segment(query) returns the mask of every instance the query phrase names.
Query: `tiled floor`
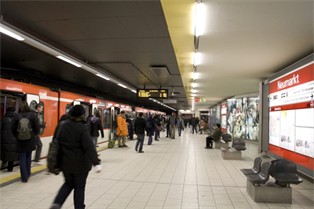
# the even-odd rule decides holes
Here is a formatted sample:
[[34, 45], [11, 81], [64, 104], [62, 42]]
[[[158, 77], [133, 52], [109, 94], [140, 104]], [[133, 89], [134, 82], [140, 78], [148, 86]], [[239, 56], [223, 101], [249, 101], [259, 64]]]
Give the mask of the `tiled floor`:
[[[305, 181], [299, 185], [293, 185], [293, 204], [254, 203], [246, 192], [246, 179], [239, 169], [252, 167], [254, 158], [258, 156], [256, 143], [247, 143], [248, 150], [244, 151], [242, 160], [222, 160], [220, 150], [212, 150], [204, 149], [205, 141], [205, 135], [190, 134], [187, 129], [182, 136], [172, 140], [164, 137], [162, 132], [160, 141], [154, 142], [152, 146], [144, 145], [144, 154], [136, 153], [134, 149], [134, 141], [128, 142], [128, 148], [120, 148], [108, 149], [101, 152], [103, 171], [99, 175], [92, 170], [88, 178], [86, 190], [86, 204], [88, 209], [252, 209], [282, 209], [286, 208], [293, 209], [314, 209], [314, 189], [312, 183]], [[47, 175], [43, 172], [32, 177], [27, 184], [18, 182], [0, 188], [0, 209], [48, 209], [63, 181], [63, 176]], [[62, 208], [73, 208], [72, 193]]]

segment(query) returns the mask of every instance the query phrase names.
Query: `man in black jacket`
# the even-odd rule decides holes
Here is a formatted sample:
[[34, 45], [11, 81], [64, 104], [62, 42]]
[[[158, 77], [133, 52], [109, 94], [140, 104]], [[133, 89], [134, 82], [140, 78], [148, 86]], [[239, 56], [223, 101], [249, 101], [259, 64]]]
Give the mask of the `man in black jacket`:
[[60, 209], [70, 193], [74, 188], [74, 206], [78, 209], [84, 209], [85, 207], [84, 201], [86, 180], [89, 172], [94, 164], [97, 173], [101, 171], [100, 159], [98, 159], [95, 147], [93, 144], [88, 127], [84, 119], [85, 111], [84, 107], [80, 105], [74, 105], [69, 112], [69, 118], [58, 125], [57, 129], [60, 129], [60, 134], [58, 139], [59, 145], [60, 160], [59, 163], [64, 176], [65, 181], [58, 193], [50, 209]]
[[[134, 126], [135, 132], [135, 133], [137, 136], [137, 140], [135, 148], [135, 150], [139, 152], [140, 153], [144, 153], [143, 148], [143, 144], [145, 135], [146, 123], [145, 119], [143, 118], [143, 114], [141, 111], [139, 114], [139, 117], [136, 118]], [[138, 148], [139, 146], [139, 150]]]

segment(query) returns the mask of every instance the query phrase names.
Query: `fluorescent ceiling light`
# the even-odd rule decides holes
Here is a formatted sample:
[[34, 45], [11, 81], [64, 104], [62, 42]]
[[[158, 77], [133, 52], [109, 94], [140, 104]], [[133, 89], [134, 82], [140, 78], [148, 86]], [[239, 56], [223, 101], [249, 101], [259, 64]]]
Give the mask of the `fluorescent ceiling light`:
[[116, 84], [124, 88], [126, 88], [128, 87], [120, 83]]
[[68, 58], [64, 57], [60, 55], [57, 55], [59, 56], [55, 56], [58, 58], [75, 66], [81, 68], [79, 67], [83, 67], [81, 65], [73, 61]]
[[96, 75], [106, 80], [110, 80], [111, 79], [101, 74], [97, 73]]
[[194, 52], [194, 58], [193, 62], [194, 66], [197, 66], [201, 64], [201, 53], [199, 52]]
[[197, 83], [193, 82], [192, 85], [193, 88], [197, 87]]
[[206, 18], [206, 13], [204, 4], [200, 3], [201, 2], [196, 2], [195, 5], [195, 36], [197, 36], [197, 37], [204, 34], [205, 28], [206, 22], [205, 24]]
[[195, 72], [194, 71], [192, 76], [193, 80], [194, 80], [198, 79], [199, 75], [199, 73]]
[[0, 28], [0, 32], [9, 36], [15, 39], [20, 41], [24, 41], [25, 40], [22, 36], [18, 35], [17, 34], [13, 32], [8, 29], [6, 29], [1, 23]]
[[134, 93], [137, 93], [137, 91], [132, 89], [131, 91]]

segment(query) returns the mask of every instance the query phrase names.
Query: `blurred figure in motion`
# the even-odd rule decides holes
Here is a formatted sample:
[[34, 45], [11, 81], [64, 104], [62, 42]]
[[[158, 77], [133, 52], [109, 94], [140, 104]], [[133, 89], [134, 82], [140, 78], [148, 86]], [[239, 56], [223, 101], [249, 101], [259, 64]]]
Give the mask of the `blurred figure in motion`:
[[65, 181], [58, 193], [50, 209], [60, 209], [72, 190], [74, 190], [74, 209], [85, 209], [85, 187], [88, 174], [94, 164], [96, 172], [100, 172], [101, 168], [100, 161], [97, 156], [96, 150], [91, 138], [88, 128], [84, 119], [85, 111], [84, 107], [80, 105], [75, 105], [70, 110], [68, 114], [69, 118], [59, 123], [56, 129], [54, 138], [58, 139], [59, 145], [59, 151], [60, 167], [63, 173]]

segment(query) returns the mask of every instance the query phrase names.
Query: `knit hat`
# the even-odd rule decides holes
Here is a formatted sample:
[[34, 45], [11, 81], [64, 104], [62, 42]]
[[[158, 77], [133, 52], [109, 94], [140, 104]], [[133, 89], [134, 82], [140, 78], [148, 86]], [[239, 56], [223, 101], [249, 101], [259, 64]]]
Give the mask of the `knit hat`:
[[81, 105], [76, 105], [74, 106], [70, 109], [69, 114], [71, 117], [79, 117], [85, 114], [85, 110], [83, 106]]

